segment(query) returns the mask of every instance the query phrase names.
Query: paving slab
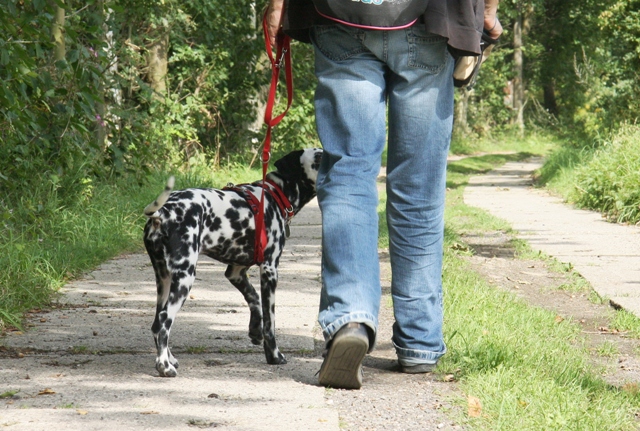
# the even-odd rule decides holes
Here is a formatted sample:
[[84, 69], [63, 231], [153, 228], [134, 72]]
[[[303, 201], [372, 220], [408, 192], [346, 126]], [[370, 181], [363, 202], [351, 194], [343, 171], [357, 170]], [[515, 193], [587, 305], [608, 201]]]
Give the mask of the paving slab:
[[567, 204], [560, 198], [551, 195], [547, 192], [533, 187], [532, 174], [542, 166], [542, 159], [536, 158], [521, 162], [511, 162], [486, 174], [472, 177], [464, 193], [464, 200], [468, 205], [481, 208], [506, 221], [517, 231], [518, 237], [527, 241], [533, 249], [542, 251], [562, 262], [569, 264], [588, 281], [599, 295], [610, 300], [612, 305], [624, 308], [640, 317], [640, 228], [636, 226], [621, 225], [608, 222], [597, 212], [577, 209]]

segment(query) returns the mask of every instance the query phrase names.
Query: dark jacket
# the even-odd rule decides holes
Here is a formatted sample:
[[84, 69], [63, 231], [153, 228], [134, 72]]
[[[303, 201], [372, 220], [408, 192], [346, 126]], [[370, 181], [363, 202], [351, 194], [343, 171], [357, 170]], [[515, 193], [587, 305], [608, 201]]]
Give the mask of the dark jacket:
[[[460, 54], [480, 54], [480, 42], [484, 21], [484, 0], [430, 0], [423, 18], [424, 24], [427, 31], [447, 38], [449, 47]], [[319, 16], [314, 7], [312, 0], [286, 0], [286, 11], [283, 23], [284, 31], [295, 39], [309, 44], [309, 28], [316, 24], [325, 24], [329, 21]]]

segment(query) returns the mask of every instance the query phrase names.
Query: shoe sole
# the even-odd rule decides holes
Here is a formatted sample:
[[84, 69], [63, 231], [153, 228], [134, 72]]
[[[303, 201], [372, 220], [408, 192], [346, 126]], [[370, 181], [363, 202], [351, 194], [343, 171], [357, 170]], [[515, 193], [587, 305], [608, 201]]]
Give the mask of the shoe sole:
[[322, 367], [319, 374], [319, 382], [321, 386], [344, 389], [360, 389], [362, 385], [361, 365], [362, 361], [368, 350], [368, 339], [355, 335], [346, 335], [343, 337], [336, 337], [333, 342]]
[[416, 374], [429, 373], [434, 372], [437, 365], [435, 364], [418, 364], [420, 365], [408, 366], [404, 366], [400, 365], [400, 371], [403, 373], [412, 374]]

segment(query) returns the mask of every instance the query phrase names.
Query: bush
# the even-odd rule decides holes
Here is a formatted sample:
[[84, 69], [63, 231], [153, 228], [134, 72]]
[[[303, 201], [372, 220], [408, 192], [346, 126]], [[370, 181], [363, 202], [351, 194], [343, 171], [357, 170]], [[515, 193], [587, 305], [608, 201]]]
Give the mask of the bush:
[[574, 190], [569, 198], [579, 206], [600, 211], [610, 219], [617, 222], [636, 223], [640, 222], [640, 126], [627, 126], [621, 128], [610, 143], [606, 143], [596, 150], [590, 161], [577, 169]]

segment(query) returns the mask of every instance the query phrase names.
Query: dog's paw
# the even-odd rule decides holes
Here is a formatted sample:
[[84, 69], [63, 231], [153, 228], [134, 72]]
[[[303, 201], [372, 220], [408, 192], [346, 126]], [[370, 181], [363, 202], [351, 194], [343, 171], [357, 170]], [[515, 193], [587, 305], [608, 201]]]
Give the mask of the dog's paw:
[[271, 365], [278, 365], [287, 364], [287, 361], [284, 355], [277, 350], [276, 349], [275, 354], [267, 353], [266, 354], [267, 363]]
[[169, 361], [170, 365], [172, 365], [175, 369], [179, 368], [179, 362], [169, 351]]
[[257, 345], [261, 345], [263, 341], [263, 339], [262, 328], [258, 328], [257, 330], [249, 330], [249, 337], [251, 340], [252, 344]]
[[161, 362], [157, 362], [156, 364], [156, 368], [158, 372], [161, 377], [175, 377], [177, 376], [177, 372], [176, 368], [167, 361], [163, 361]]

